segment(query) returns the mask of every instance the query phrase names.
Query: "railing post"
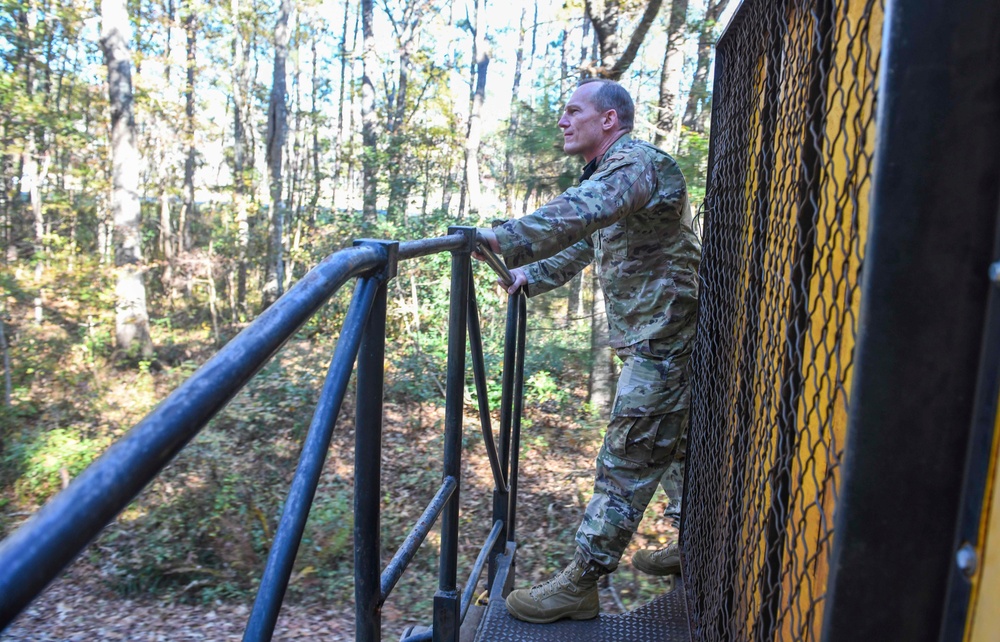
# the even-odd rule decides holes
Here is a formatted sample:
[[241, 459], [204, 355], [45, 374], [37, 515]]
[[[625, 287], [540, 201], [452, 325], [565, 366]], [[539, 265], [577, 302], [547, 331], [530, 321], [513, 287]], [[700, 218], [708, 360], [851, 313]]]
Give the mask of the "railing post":
[[367, 321], [378, 286], [373, 277], [359, 279], [343, 326], [314, 415], [305, 439], [299, 460], [255, 600], [243, 637], [244, 642], [267, 642], [271, 639], [314, 497], [337, 418], [362, 339], [361, 328]]
[[[466, 247], [452, 251], [452, 262], [448, 346], [443, 478], [451, 477], [459, 481], [461, 474], [462, 426], [465, 384], [465, 360], [469, 281], [471, 277], [471, 255], [476, 243], [476, 227], [451, 227], [448, 234], [465, 234], [468, 240]], [[434, 599], [433, 642], [458, 642], [460, 627], [460, 597], [456, 586], [460, 495], [461, 486], [459, 482], [442, 514], [439, 586]]]
[[498, 455], [502, 469], [502, 476], [507, 482], [506, 488], [495, 488], [493, 492], [493, 521], [501, 520], [504, 525], [501, 535], [492, 552], [489, 564], [488, 577], [489, 586], [492, 587], [498, 570], [498, 556], [505, 552], [508, 539], [509, 493], [511, 483], [510, 474], [510, 450], [514, 379], [516, 357], [518, 317], [517, 295], [509, 295], [506, 321], [501, 393]]
[[354, 245], [374, 245], [385, 249], [388, 258], [365, 326], [357, 362], [357, 382], [355, 434], [356, 438], [355, 459], [354, 527], [356, 639], [360, 642], [378, 642], [381, 638], [381, 592], [380, 583], [381, 565], [380, 510], [381, 488], [380, 480], [381, 442], [383, 422], [383, 407], [385, 337], [388, 281], [397, 274], [398, 242], [359, 240]]
[[[510, 455], [509, 491], [506, 529], [508, 542], [514, 543], [516, 536], [517, 495], [519, 471], [520, 434], [523, 405], [524, 365], [526, 338], [526, 296], [522, 293], [517, 293], [509, 303], [517, 306], [517, 326], [512, 397], [512, 421]], [[514, 563], [512, 559], [509, 581], [513, 578]]]

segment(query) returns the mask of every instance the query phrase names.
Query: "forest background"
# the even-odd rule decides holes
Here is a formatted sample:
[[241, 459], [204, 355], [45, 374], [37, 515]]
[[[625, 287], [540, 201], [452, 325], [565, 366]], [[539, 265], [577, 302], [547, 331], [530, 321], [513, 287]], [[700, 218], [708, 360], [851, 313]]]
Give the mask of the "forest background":
[[[0, 537], [13, 530], [322, 258], [364, 236], [404, 240], [443, 235], [450, 224], [476, 225], [529, 212], [576, 181], [581, 162], [563, 155], [557, 122], [566, 99], [583, 76], [614, 77], [630, 90], [637, 104], [636, 135], [674, 154], [685, 173], [696, 212], [704, 195], [713, 46], [731, 6], [728, 0], [508, 0], [327, 0], [3, 0], [0, 15], [0, 289], [0, 346], [3, 358], [3, 403], [0, 409]], [[77, 580], [115, 595], [173, 603], [246, 603], [252, 599], [347, 301], [340, 292], [97, 541], [75, 567]], [[590, 268], [565, 287], [530, 302], [523, 457], [521, 578], [534, 581], [564, 564], [592, 479], [592, 463], [614, 387], [615, 362], [607, 346], [601, 291]], [[404, 263], [390, 287], [383, 547], [391, 555], [438, 484], [446, 342], [447, 257]], [[298, 559], [288, 599], [306, 604], [318, 600], [349, 612], [352, 590], [352, 401], [347, 402]], [[489, 470], [481, 443], [468, 433], [464, 465], [483, 492], [463, 491], [463, 566], [468, 569], [488, 528]], [[435, 586], [434, 533], [383, 612], [390, 623], [426, 621]], [[488, 365], [498, 373], [504, 309], [487, 270], [476, 267]], [[610, 610], [630, 608], [658, 589], [638, 576], [621, 573], [605, 595]], [[671, 536], [655, 518], [655, 501], [636, 544]]]

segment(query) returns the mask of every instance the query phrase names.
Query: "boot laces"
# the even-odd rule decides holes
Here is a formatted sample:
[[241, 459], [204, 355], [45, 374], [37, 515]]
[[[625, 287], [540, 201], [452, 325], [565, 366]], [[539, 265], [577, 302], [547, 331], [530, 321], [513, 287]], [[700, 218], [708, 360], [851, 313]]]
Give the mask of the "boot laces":
[[677, 543], [672, 543], [664, 547], [656, 550], [651, 553], [650, 556], [655, 562], [663, 562], [666, 558], [675, 557], [678, 553]]
[[531, 587], [530, 592], [531, 596], [538, 600], [544, 599], [569, 587], [571, 583], [566, 576], [568, 571], [564, 569], [551, 579]]

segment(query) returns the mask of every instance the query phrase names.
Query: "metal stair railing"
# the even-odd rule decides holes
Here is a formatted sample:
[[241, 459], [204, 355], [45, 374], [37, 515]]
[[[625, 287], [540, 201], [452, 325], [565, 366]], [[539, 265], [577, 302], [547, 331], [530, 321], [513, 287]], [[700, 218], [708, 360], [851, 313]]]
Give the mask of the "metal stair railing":
[[[486, 372], [470, 257], [476, 250], [506, 283], [511, 279], [501, 260], [479, 243], [475, 227], [451, 227], [448, 236], [407, 242], [364, 240], [329, 256], [215, 355], [54, 498], [0, 544], [0, 630], [7, 626], [128, 504], [336, 291], [355, 276], [358, 280], [304, 444], [243, 639], [254, 642], [271, 639], [355, 360], [357, 367], [354, 528], [356, 640], [381, 640], [381, 608], [438, 517], [442, 518], [438, 592], [434, 596], [433, 630], [406, 639], [456, 642], [480, 576], [489, 560], [488, 582], [492, 586], [499, 564], [513, 564], [517, 477], [526, 321], [525, 294], [509, 295], [503, 367], [499, 444], [494, 439], [486, 391]], [[380, 571], [380, 475], [387, 283], [395, 277], [398, 261], [448, 251], [452, 253], [442, 484], [386, 568]], [[494, 481], [492, 527], [460, 596], [457, 585], [458, 536], [463, 412], [468, 335], [483, 437]]]

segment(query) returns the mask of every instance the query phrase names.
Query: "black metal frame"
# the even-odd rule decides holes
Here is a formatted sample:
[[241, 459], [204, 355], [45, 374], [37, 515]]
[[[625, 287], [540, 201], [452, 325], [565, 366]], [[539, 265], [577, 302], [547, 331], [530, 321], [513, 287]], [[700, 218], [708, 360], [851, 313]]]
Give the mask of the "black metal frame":
[[[451, 227], [446, 237], [407, 242], [364, 240], [329, 257], [307, 275], [18, 530], [0, 544], [0, 629], [8, 625], [235, 395], [312, 314], [352, 277], [359, 278], [298, 463], [243, 640], [270, 641], [348, 383], [357, 360], [357, 388], [355, 470], [355, 588], [357, 640], [381, 640], [380, 609], [437, 519], [441, 515], [441, 554], [432, 632], [407, 638], [456, 642], [482, 572], [489, 560], [491, 586], [498, 566], [513, 566], [517, 468], [525, 338], [525, 294], [510, 295], [504, 361], [499, 450], [494, 440], [486, 392], [486, 373], [470, 259], [479, 242], [475, 227]], [[396, 276], [398, 261], [445, 251], [452, 254], [443, 472], [441, 486], [384, 571], [380, 569], [380, 475], [387, 282]], [[470, 338], [474, 375], [479, 396], [482, 431], [496, 486], [493, 493], [494, 523], [460, 596], [457, 587], [457, 566], [466, 339]], [[511, 275], [490, 249], [479, 246], [478, 251], [507, 283]]]
[[945, 4], [888, 0], [886, 6], [872, 203], [854, 381], [823, 632], [823, 640], [958, 640], [964, 636], [970, 583], [955, 559], [964, 541], [976, 544], [983, 489], [987, 483], [983, 466], [985, 424], [995, 421], [998, 365], [996, 295], [987, 270], [996, 256], [1000, 199], [1000, 38], [1000, 4], [962, 0]]
[[[968, 634], [975, 579], [992, 456], [996, 455], [996, 422], [1000, 384], [1000, 116], [1000, 6], [963, 0], [940, 7], [907, 0], [885, 0], [877, 101], [875, 168], [863, 271], [862, 300], [855, 351], [846, 451], [828, 463], [841, 471], [836, 503], [828, 583], [817, 587], [811, 607], [824, 599], [822, 640], [957, 640]], [[786, 210], [797, 213], [795, 255], [789, 262], [786, 337], [767, 508], [763, 576], [757, 580], [752, 627], [736, 609], [740, 598], [730, 587], [688, 592], [693, 634], [718, 639], [742, 639], [748, 629], [762, 642], [781, 637], [782, 574], [787, 565], [788, 474], [798, 401], [802, 394], [801, 341], [807, 329], [810, 255], [816, 242], [809, 224], [815, 217], [818, 137], [827, 127], [821, 109], [804, 112], [798, 171], [798, 198]], [[748, 243], [747, 229], [758, 242], [776, 205], [768, 201], [769, 166], [756, 176], [758, 193], [747, 199], [747, 227], [736, 230], [717, 226], [712, 215], [735, 177], [715, 171], [749, 135], [762, 156], [771, 147], [776, 74], [767, 67], [764, 86], [751, 96], [758, 119], [749, 130], [715, 135], [729, 124], [719, 119], [710, 144], [706, 206], [704, 269], [713, 241], [726, 235], [729, 244]], [[720, 42], [716, 66], [716, 107], [744, 98], [724, 82], [751, 59], [730, 48], [752, 20], [759, 47], [770, 47], [767, 66], [779, 59], [781, 34], [761, 32], [762, 6], [777, 16], [783, 8], [804, 6], [781, 1], [744, 4]], [[843, 5], [817, 0], [807, 4], [813, 24], [805, 105], [820, 105], [837, 72], [829, 40], [844, 35], [830, 29], [830, 11]], [[705, 561], [687, 548], [692, 532], [723, 569], [730, 557], [724, 538], [747, 527], [730, 505], [689, 520], [687, 502], [681, 540], [686, 574], [689, 558]], [[745, 394], [754, 384], [755, 318], [748, 315], [741, 342], [729, 336], [712, 337], [719, 352], [741, 356], [711, 374], [740, 383], [734, 414], [742, 419], [755, 402]], [[735, 455], [727, 476], [694, 500], [712, 502], [725, 489], [736, 508], [749, 484]], [[715, 440], [719, 460], [744, 449], [745, 429], [729, 438], [715, 427], [716, 409], [708, 408], [697, 427]], [[702, 312], [715, 294], [733, 286], [722, 269], [702, 292]], [[759, 305], [758, 275], [751, 271], [743, 303], [752, 311]], [[784, 29], [779, 17], [769, 20], [764, 28]], [[743, 247], [753, 257], [759, 253], [756, 242]], [[876, 3], [859, 3], [865, 15]], [[703, 371], [696, 352], [693, 370]]]

